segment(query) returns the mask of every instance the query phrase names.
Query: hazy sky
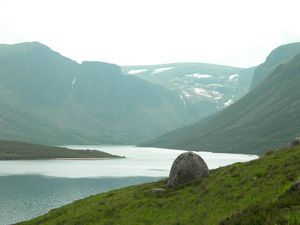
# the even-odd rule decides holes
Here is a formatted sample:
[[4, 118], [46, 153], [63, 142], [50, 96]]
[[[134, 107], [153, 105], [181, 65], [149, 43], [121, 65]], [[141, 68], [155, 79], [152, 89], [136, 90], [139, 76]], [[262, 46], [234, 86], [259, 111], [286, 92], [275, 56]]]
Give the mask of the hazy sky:
[[272, 49], [281, 44], [300, 41], [300, 15], [299, 11], [300, 3], [296, 0], [247, 0], [205, 0], [102, 0], [0, 0], [0, 43], [13, 43], [29, 41], [39, 41], [68, 57], [78, 61], [87, 60], [95, 60], [116, 63], [120, 65], [151, 64], [173, 62], [206, 62], [246, 67], [261, 63]]

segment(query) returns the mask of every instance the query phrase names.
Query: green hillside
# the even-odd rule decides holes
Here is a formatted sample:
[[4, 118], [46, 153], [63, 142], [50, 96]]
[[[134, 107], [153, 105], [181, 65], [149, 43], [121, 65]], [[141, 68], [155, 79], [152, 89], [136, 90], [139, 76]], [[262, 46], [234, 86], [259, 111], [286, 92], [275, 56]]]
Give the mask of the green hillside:
[[229, 107], [220, 112], [194, 124], [170, 132], [152, 141], [142, 144], [145, 146], [154, 146], [166, 148], [186, 149], [200, 151], [225, 152], [248, 153], [260, 154], [270, 149], [282, 147], [286, 146], [294, 137], [300, 136], [300, 87], [300, 54], [288, 63], [280, 65], [264, 82], [241, 99]]
[[[201, 182], [195, 182], [179, 188], [167, 188], [164, 181], [125, 188], [93, 196], [73, 203], [58, 209], [52, 210], [47, 214], [27, 222], [19, 223], [26, 225], [56, 225], [60, 224], [71, 225], [125, 224], [130, 225], [154, 224], [159, 225], [177, 224], [200, 225], [235, 224], [262, 225], [289, 224], [293, 225], [300, 224], [300, 192], [288, 193], [289, 189], [294, 182], [300, 179], [300, 145], [292, 148], [269, 153], [256, 160], [245, 163], [238, 163], [211, 171], [210, 176]], [[158, 187], [166, 188], [165, 192], [156, 193], [151, 190]]]
[[226, 107], [239, 99], [248, 92], [255, 67], [247, 69], [212, 64], [198, 63], [173, 63], [171, 64], [151, 65], [129, 66], [122, 67], [123, 73], [140, 78], [145, 80], [162, 86], [172, 90], [181, 98], [185, 106], [186, 110], [195, 121], [201, 119]]
[[180, 98], [170, 90], [138, 78], [121, 74], [121, 69], [118, 65], [98, 62], [85, 62], [79, 64], [63, 56], [44, 45], [36, 42], [11, 45], [0, 45], [0, 140], [14, 140], [34, 143], [51, 144], [133, 144], [143, 140], [155, 137], [165, 132], [181, 126], [190, 121]]
[[284, 45], [282, 45], [273, 50], [266, 59], [265, 62], [258, 66], [257, 67], [253, 75], [253, 81], [252, 79], [251, 89], [253, 89], [259, 85], [261, 83], [275, 70], [278, 65], [286, 63], [292, 59], [298, 54], [300, 53], [300, 42], [295, 42], [297, 43], [291, 43]]
[[59, 147], [40, 145], [27, 143], [8, 141], [0, 141], [0, 160], [30, 160], [43, 159], [72, 158], [120, 158], [120, 156], [113, 155], [105, 152], [94, 150], [73, 150], [65, 148]]

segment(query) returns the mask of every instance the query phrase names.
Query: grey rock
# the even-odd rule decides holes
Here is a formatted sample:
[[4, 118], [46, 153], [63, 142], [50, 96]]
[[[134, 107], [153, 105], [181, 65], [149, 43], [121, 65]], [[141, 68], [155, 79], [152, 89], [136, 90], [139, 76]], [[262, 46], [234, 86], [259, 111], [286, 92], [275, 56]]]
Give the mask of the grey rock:
[[204, 160], [198, 155], [192, 152], [185, 152], [178, 156], [173, 163], [170, 173], [167, 185], [170, 186], [179, 186], [194, 180], [200, 180], [209, 175], [209, 170]]
[[290, 194], [300, 191], [300, 181], [295, 182], [290, 188], [289, 191]]

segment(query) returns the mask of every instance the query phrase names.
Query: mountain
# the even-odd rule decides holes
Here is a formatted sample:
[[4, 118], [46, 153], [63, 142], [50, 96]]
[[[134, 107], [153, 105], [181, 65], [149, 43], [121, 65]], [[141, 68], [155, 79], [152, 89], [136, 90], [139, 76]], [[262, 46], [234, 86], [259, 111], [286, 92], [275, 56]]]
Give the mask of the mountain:
[[253, 74], [255, 68], [244, 69], [240, 68], [219, 65], [199, 63], [175, 63], [171, 64], [134, 66], [128, 66], [122, 67], [122, 73], [141, 78], [145, 80], [162, 86], [174, 91], [181, 99], [190, 117], [195, 121], [201, 119], [226, 107], [236, 101], [248, 92], [251, 82]]
[[220, 112], [198, 122], [170, 132], [154, 140], [141, 144], [144, 146], [153, 146], [167, 148], [185, 149], [199, 151], [225, 152], [238, 153], [249, 153], [260, 154], [270, 149], [286, 146], [293, 138], [300, 135], [300, 87], [300, 55], [298, 55], [287, 63], [279, 66], [258, 86], [234, 104]]
[[[290, 187], [300, 178], [300, 146], [271, 153], [256, 160], [244, 163], [238, 163], [211, 171], [209, 176], [201, 182], [194, 182], [178, 188], [168, 188], [165, 181], [128, 187], [92, 196], [72, 203], [57, 209], [52, 210], [46, 214], [26, 222], [18, 223], [23, 225], [70, 224], [91, 224], [95, 225], [108, 224], [125, 224], [129, 225], [144, 224], [160, 224], [169, 225], [177, 224], [200, 225], [251, 225], [300, 224], [300, 190], [291, 192]], [[154, 192], [154, 188], [162, 188], [166, 191]]]
[[256, 87], [266, 79], [275, 69], [278, 65], [286, 63], [296, 56], [296, 55], [300, 53], [300, 42], [295, 42], [297, 43], [292, 43], [284, 45], [282, 45], [273, 50], [266, 59], [265, 62], [258, 66], [255, 70], [251, 86], [251, 89], [254, 89]]
[[98, 62], [84, 62], [80, 64], [63, 56], [38, 42], [10, 45], [0, 45], [0, 140], [15, 140], [35, 143], [52, 144], [112, 144], [116, 143], [131, 144], [148, 139], [185, 124], [188, 119], [184, 106], [180, 98], [170, 90], [135, 77], [123, 75], [119, 66], [111, 64]]

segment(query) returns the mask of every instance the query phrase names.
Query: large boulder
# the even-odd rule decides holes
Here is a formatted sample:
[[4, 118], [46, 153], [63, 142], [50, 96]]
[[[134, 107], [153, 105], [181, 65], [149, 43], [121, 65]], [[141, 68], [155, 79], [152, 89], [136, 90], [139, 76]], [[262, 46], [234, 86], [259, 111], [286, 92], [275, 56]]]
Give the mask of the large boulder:
[[178, 156], [173, 163], [170, 173], [167, 185], [170, 186], [179, 186], [194, 180], [200, 180], [209, 175], [209, 170], [206, 163], [205, 162], [200, 156], [192, 152], [185, 152]]

